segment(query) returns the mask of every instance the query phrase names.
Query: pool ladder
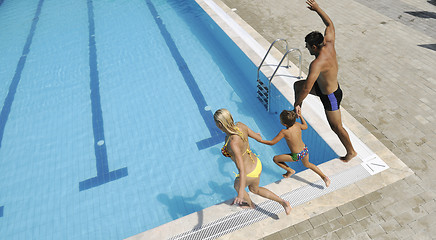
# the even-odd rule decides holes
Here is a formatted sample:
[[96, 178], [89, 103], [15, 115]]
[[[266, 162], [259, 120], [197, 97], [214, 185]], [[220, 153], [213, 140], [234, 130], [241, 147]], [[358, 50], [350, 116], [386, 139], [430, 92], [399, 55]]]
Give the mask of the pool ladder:
[[[257, 72], [257, 97], [265, 107], [268, 112], [270, 111], [270, 92], [271, 82], [276, 73], [280, 67], [285, 58], [287, 58], [287, 63], [286, 68], [290, 67], [289, 66], [289, 59], [288, 54], [296, 50], [299, 54], [299, 77], [297, 78], [301, 79], [302, 75], [301, 65], [302, 63], [302, 53], [300, 49], [296, 48], [294, 48], [288, 49], [288, 44], [287, 40], [282, 38], [278, 38], [271, 44], [259, 66]], [[276, 42], [280, 42], [278, 41], [284, 41], [286, 45], [286, 51], [271, 77], [270, 76], [268, 86], [267, 86], [261, 81], [259, 76], [260, 74], [260, 70], [262, 66], [270, 51]]]

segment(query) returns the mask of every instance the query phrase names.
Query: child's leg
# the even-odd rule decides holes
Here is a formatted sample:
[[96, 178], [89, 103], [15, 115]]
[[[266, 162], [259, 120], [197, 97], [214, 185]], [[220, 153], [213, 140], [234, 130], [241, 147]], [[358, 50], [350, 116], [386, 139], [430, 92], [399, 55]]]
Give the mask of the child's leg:
[[286, 173], [282, 175], [284, 178], [288, 178], [295, 173], [295, 170], [294, 170], [287, 165], [286, 166], [285, 162], [289, 162], [294, 161], [290, 155], [286, 154], [281, 154], [283, 155], [278, 155], [274, 156], [273, 161], [280, 167], [287, 171]]
[[326, 187], [328, 187], [330, 183], [330, 179], [315, 165], [309, 162], [309, 154], [307, 154], [302, 160], [302, 162], [305, 167], [310, 169], [316, 173], [322, 178], [326, 185]]
[[259, 187], [259, 183], [260, 177], [256, 178], [251, 178], [247, 179], [247, 183], [250, 191], [253, 193], [263, 197], [277, 202], [283, 206], [287, 215], [289, 215], [292, 209], [289, 202], [281, 198], [271, 191], [265, 188], [261, 187]]

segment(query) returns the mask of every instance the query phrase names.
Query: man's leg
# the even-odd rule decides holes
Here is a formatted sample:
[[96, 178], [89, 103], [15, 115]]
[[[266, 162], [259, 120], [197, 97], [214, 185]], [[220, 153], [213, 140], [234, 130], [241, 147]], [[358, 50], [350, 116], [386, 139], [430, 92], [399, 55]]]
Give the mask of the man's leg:
[[340, 108], [339, 110], [333, 111], [325, 111], [327, 118], [331, 128], [337, 135], [342, 143], [346, 149], [347, 153], [345, 156], [340, 158], [342, 161], [347, 162], [349, 161], [357, 155], [353, 147], [348, 134], [344, 127], [343, 128], [341, 117], [341, 113]]
[[[295, 97], [294, 101], [296, 101], [304, 85], [306, 80], [299, 80], [294, 83], [294, 99]], [[310, 94], [315, 95], [317, 95], [315, 89], [315, 84], [314, 87], [313, 86], [310, 92]]]

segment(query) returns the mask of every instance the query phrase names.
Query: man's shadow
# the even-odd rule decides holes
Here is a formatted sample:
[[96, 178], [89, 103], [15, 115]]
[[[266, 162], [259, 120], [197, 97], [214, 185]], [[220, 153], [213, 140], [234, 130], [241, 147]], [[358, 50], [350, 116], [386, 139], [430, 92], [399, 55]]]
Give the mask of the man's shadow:
[[417, 46], [422, 47], [435, 51], [436, 51], [436, 44], [422, 44]]
[[423, 11], [406, 11], [405, 13], [409, 14], [416, 17], [423, 18], [429, 18], [436, 19], [436, 14], [435, 12]]

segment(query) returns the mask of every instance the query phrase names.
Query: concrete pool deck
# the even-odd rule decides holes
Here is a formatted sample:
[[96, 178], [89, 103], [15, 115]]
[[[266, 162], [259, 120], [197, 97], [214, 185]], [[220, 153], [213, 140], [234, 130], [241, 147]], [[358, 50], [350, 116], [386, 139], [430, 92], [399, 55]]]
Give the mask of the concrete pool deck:
[[[337, 49], [340, 67], [339, 80], [345, 93], [343, 117], [345, 125], [351, 130], [391, 168], [296, 207], [290, 215], [278, 214], [279, 220], [269, 218], [223, 236], [220, 239], [348, 239], [411, 238], [430, 239], [434, 233], [430, 223], [434, 221], [436, 208], [433, 176], [428, 171], [434, 159], [436, 146], [434, 118], [435, 75], [436, 52], [432, 49], [436, 24], [416, 20], [418, 25], [429, 24], [429, 30], [415, 30], [415, 25], [410, 26], [357, 2], [337, 3], [330, 7], [327, 1], [319, 3], [334, 21], [337, 35]], [[228, 7], [218, 1], [214, 1], [242, 26], [247, 22], [255, 29], [244, 27], [266, 50], [270, 42], [279, 37], [287, 38], [291, 47], [304, 48], [303, 36], [314, 28], [322, 31], [323, 27], [318, 16], [305, 8], [304, 1], [291, 4], [281, 0], [272, 2], [224, 0]], [[199, 226], [237, 210], [224, 203], [174, 222], [173, 227], [163, 226], [154, 232], [164, 232], [170, 237]], [[333, 159], [331, 168], [321, 165], [328, 175], [345, 170], [340, 168], [348, 168], [358, 165], [361, 159], [355, 159], [353, 163], [345, 164]], [[433, 13], [436, 7], [429, 2], [422, 1], [414, 6]], [[310, 182], [317, 180], [313, 173], [306, 171], [297, 176]], [[301, 185], [301, 181], [291, 179], [288, 183], [293, 189]], [[146, 234], [139, 234], [131, 239], [145, 239]], [[311, 60], [306, 52], [303, 67]], [[403, 13], [411, 9], [393, 9]], [[249, 55], [256, 54], [240, 47]], [[403, 79], [415, 79], [412, 81], [399, 81]], [[280, 59], [280, 54], [276, 52], [275, 57]], [[274, 191], [281, 193], [273, 184]], [[263, 200], [253, 199], [257, 204]], [[153, 236], [167, 238], [162, 235], [148, 235]], [[432, 21], [431, 14], [425, 14]], [[408, 4], [403, 1], [400, 7]], [[216, 214], [217, 210], [227, 209]], [[244, 20], [237, 20], [240, 15]]]
[[[432, 223], [436, 221], [436, 176], [431, 170], [435, 168], [436, 146], [436, 4], [434, 0], [367, 1], [359, 0], [341, 2], [319, 0], [319, 4], [327, 12], [334, 22], [336, 30], [336, 46], [339, 64], [339, 80], [345, 95], [341, 105], [387, 148], [392, 152], [415, 173], [411, 176], [334, 208], [322, 214], [315, 214], [301, 222], [268, 235], [253, 239], [433, 239], [436, 233], [436, 228], [432, 228]], [[324, 31], [323, 25], [318, 16], [305, 8], [305, 1], [222, 0], [223, 2], [266, 39], [270, 42], [279, 37], [286, 37], [293, 47], [304, 47], [303, 37], [312, 30]], [[307, 73], [307, 67], [311, 58], [304, 57], [303, 70]]]

